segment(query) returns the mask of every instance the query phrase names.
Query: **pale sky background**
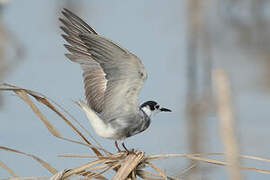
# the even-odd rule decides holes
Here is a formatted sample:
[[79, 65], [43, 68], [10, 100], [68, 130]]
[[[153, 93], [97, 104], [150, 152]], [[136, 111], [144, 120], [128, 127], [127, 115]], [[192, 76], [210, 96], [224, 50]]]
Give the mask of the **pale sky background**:
[[[140, 58], [148, 72], [148, 79], [142, 90], [140, 97], [140, 103], [149, 100], [155, 100], [165, 107], [172, 109], [173, 113], [162, 113], [154, 118], [150, 127], [145, 132], [130, 138], [126, 142], [128, 147], [143, 150], [148, 154], [183, 153], [188, 153], [185, 113], [186, 83], [186, 5], [184, 0], [172, 0], [168, 1], [156, 0], [146, 0], [129, 1], [117, 0], [111, 1], [89, 0], [87, 1], [78, 1], [83, 4], [78, 14], [100, 34], [122, 45]], [[15, 1], [5, 7], [3, 19], [5, 24], [18, 38], [24, 46], [26, 53], [24, 60], [16, 69], [5, 77], [4, 81], [18, 86], [40, 92], [53, 99], [64, 107], [87, 127], [103, 146], [110, 151], [115, 152], [113, 141], [103, 139], [96, 136], [84, 114], [72, 101], [84, 98], [83, 80], [81, 76], [80, 66], [69, 61], [64, 55], [66, 51], [63, 46], [64, 41], [61, 37], [58, 20], [61, 15], [61, 3], [51, 0], [44, 1], [38, 0], [21, 0]], [[19, 150], [36, 155], [48, 162], [58, 170], [75, 167], [87, 162], [87, 160], [77, 159], [64, 159], [56, 156], [63, 153], [83, 154], [92, 153], [87, 148], [60, 140], [52, 136], [28, 106], [21, 100], [10, 93], [4, 93], [4, 105], [0, 112], [0, 146], [4, 146]], [[252, 91], [238, 90], [237, 82], [233, 82], [233, 89], [235, 93], [234, 102], [237, 114], [238, 132], [242, 153], [264, 157], [270, 157], [269, 150], [269, 115], [270, 99], [269, 95]], [[1, 151], [0, 159], [21, 176], [49, 176], [50, 173], [33, 160], [20, 155]], [[208, 135], [204, 142], [207, 148], [205, 152], [223, 152], [217, 120], [214, 116], [207, 119]], [[78, 139], [69, 127], [65, 125], [63, 121], [45, 108], [42, 108], [50, 121], [67, 137]], [[164, 161], [159, 164], [168, 174], [173, 175], [187, 167], [187, 161], [183, 159], [176, 161]], [[227, 179], [226, 168], [212, 166], [211, 177], [218, 179]], [[245, 171], [247, 179], [266, 179], [270, 176]], [[250, 161], [244, 164], [264, 169], [270, 169], [270, 165]], [[7, 173], [0, 167], [0, 178], [8, 177]], [[224, 59], [233, 55], [222, 52]], [[236, 74], [231, 74], [232, 78]]]

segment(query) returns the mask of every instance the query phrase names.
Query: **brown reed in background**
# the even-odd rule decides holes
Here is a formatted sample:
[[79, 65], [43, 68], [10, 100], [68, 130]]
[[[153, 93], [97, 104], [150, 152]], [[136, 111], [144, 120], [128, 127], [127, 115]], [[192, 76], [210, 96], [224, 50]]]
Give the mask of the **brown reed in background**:
[[213, 72], [213, 79], [215, 84], [217, 104], [218, 108], [218, 116], [220, 123], [220, 129], [221, 135], [223, 142], [224, 145], [226, 158], [228, 163], [229, 173], [232, 180], [241, 180], [243, 179], [242, 175], [240, 171], [240, 160], [238, 143], [236, 134], [235, 121], [235, 116], [233, 110], [231, 99], [232, 98], [229, 80], [226, 74], [223, 70], [219, 69], [214, 71]]
[[[203, 8], [206, 3], [205, 1], [195, 0], [188, 1], [187, 20], [187, 45], [187, 88], [186, 111], [186, 117], [188, 134], [187, 139], [188, 137], [189, 148], [191, 153], [199, 153], [205, 151], [205, 144], [202, 140], [206, 138], [207, 127], [205, 121], [209, 114], [212, 108], [213, 102], [212, 104], [211, 71], [212, 67], [211, 46], [211, 42], [210, 37], [204, 23], [204, 10]], [[203, 169], [199, 166], [198, 162], [194, 161], [191, 161], [191, 165], [196, 164], [196, 167], [191, 170], [189, 179], [193, 179], [201, 174]]]
[[[10, 1], [8, 0], [2, 0], [4, 1], [0, 1], [0, 82], [4, 81], [4, 77], [8, 75], [15, 67], [19, 65], [24, 56], [24, 49], [21, 43], [17, 38], [15, 34], [11, 32], [3, 22], [4, 11], [6, 6], [7, 6]], [[0, 94], [0, 109], [3, 104], [3, 97], [1, 93]], [[12, 50], [12, 55], [8, 54], [7, 52], [9, 51]]]

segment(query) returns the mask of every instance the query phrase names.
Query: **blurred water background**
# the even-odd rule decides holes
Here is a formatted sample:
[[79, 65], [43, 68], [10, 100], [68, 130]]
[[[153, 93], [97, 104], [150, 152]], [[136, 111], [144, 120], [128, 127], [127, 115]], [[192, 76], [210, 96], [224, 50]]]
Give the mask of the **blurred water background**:
[[[1, 5], [0, 12], [0, 81], [5, 82], [36, 91], [44, 94], [62, 105], [88, 128], [103, 146], [110, 151], [115, 151], [112, 141], [102, 139], [96, 136], [84, 114], [71, 100], [84, 99], [83, 82], [79, 65], [72, 63], [65, 58], [64, 40], [61, 38], [58, 19], [61, 15], [61, 9], [65, 7], [71, 9], [81, 17], [100, 34], [120, 44], [139, 57], [144, 64], [148, 72], [148, 79], [141, 92], [140, 101], [155, 100], [166, 107], [172, 109], [173, 113], [160, 114], [154, 118], [148, 130], [127, 140], [127, 146], [137, 148], [149, 154], [183, 153], [200, 152], [224, 152], [224, 148], [220, 134], [219, 121], [215, 112], [215, 102], [213, 98], [211, 74], [212, 68], [222, 68], [229, 74], [232, 90], [232, 98], [234, 110], [236, 114], [236, 130], [241, 154], [255, 155], [261, 157], [270, 158], [269, 132], [270, 82], [269, 78], [270, 56], [270, 2], [265, 0], [254, 1], [250, 0], [209, 0], [205, 1], [193, 0], [186, 1], [182, 0], [163, 1], [159, 0], [115, 1], [83, 0], [66, 1], [62, 0], [19, 0]], [[16, 149], [37, 155], [58, 169], [71, 168], [87, 162], [87, 159], [65, 159], [56, 156], [65, 153], [82, 154], [89, 154], [89, 149], [62, 141], [52, 136], [24, 102], [10, 93], [0, 92], [0, 145]], [[1, 151], [0, 159], [21, 176], [50, 176], [49, 172], [32, 160], [19, 155]], [[200, 164], [200, 168], [182, 176], [187, 179], [226, 179], [230, 178], [225, 168], [207, 164]], [[184, 159], [162, 161], [160, 165], [165, 172], [172, 176], [176, 175], [189, 165], [189, 161]], [[73, 132], [56, 115], [45, 108], [42, 108], [51, 122], [66, 136], [72, 138], [77, 138]], [[244, 179], [268, 179], [269, 175], [248, 171], [242, 171]], [[270, 164], [244, 160], [243, 165], [266, 169], [270, 169]], [[0, 168], [0, 178], [9, 177], [8, 173]]]

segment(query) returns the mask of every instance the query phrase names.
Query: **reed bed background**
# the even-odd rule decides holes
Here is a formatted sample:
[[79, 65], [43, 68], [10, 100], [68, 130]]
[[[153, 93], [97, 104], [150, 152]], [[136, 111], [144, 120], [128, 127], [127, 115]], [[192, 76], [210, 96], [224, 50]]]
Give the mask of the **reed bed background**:
[[[0, 0], [0, 105], [12, 102], [12, 111], [22, 123], [18, 125], [12, 116], [2, 116], [1, 122], [0, 147], [0, 179], [97, 179], [185, 179], [189, 180], [204, 179], [267, 179], [270, 175], [268, 136], [263, 127], [267, 128], [268, 113], [269, 75], [269, 13], [267, 8], [270, 4], [266, 1], [233, 1], [213, 0], [203, 1], [197, 0], [164, 2], [160, 1], [147, 1], [125, 2], [118, 0], [114, 2], [102, 3], [95, 1], [44, 1], [14, 2], [2, 4]], [[79, 68], [75, 70], [64, 65], [68, 61], [63, 57], [64, 52], [57, 21], [62, 7], [67, 7], [78, 14], [102, 34], [126, 47], [140, 57], [148, 70], [149, 78], [141, 94], [143, 100], [152, 98], [173, 109], [174, 116], [164, 116], [152, 123], [154, 127], [147, 131], [155, 131], [147, 141], [147, 134], [135, 139], [135, 146], [145, 144], [144, 148], [137, 149], [135, 154], [115, 153], [114, 147], [92, 135], [89, 123], [85, 125], [78, 114], [72, 115], [77, 107], [74, 102], [68, 109], [64, 104], [66, 99], [83, 93]], [[55, 150], [56, 144], [39, 139], [35, 143], [30, 139], [20, 139], [21, 147], [13, 142], [16, 135], [22, 136], [26, 129], [33, 135], [46, 133], [44, 128], [37, 130], [28, 120], [31, 109], [36, 116], [30, 118], [40, 120], [51, 135], [58, 139], [59, 144], [67, 143], [61, 150]], [[20, 167], [33, 166], [45, 169], [48, 173], [40, 173], [34, 169], [29, 177], [22, 176], [19, 169], [12, 166], [21, 162], [20, 157], [15, 163], [1, 155], [2, 152], [13, 158], [17, 154], [35, 160]], [[248, 104], [257, 104], [242, 110], [239, 106], [239, 99], [244, 93], [248, 97], [244, 100]], [[56, 119], [60, 119], [70, 130], [65, 132]], [[23, 104], [17, 99], [9, 102], [2, 99], [14, 98], [14, 95], [22, 99]], [[48, 158], [45, 151], [55, 151], [55, 156]], [[65, 163], [66, 158], [77, 163], [76, 165]], [[55, 161], [63, 161], [62, 166], [55, 166]], [[78, 149], [87, 149], [87, 153], [78, 153]], [[35, 153], [34, 149], [42, 144], [42, 148]], [[27, 59], [29, 63], [22, 64], [22, 59]], [[72, 146], [77, 148], [74, 153], [58, 153], [75, 151]], [[151, 144], [152, 149], [147, 148], [146, 144]], [[152, 144], [156, 139], [160, 139], [158, 143]], [[257, 101], [262, 96], [265, 101]], [[2, 114], [6, 108], [2, 105]], [[32, 144], [26, 146], [23, 141]], [[5, 19], [6, 14], [12, 18]], [[160, 123], [162, 128], [154, 125]], [[128, 44], [131, 40], [136, 44]], [[38, 92], [45, 92], [46, 96]], [[180, 119], [179, 124], [174, 121]], [[8, 84], [2, 82], [13, 82]]]

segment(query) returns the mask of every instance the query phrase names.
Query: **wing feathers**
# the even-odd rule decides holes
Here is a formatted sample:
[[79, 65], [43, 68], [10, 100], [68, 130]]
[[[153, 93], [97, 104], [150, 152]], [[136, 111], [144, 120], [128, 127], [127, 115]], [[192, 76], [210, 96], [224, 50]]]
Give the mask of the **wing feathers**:
[[138, 96], [147, 76], [146, 72], [140, 60], [134, 55], [112, 41], [100, 36], [87, 24], [81, 19], [73, 13], [66, 9], [64, 9], [63, 14], [66, 18], [64, 19], [59, 18], [63, 25], [60, 27], [66, 34], [61, 36], [71, 45], [64, 45], [71, 54], [65, 54], [71, 61], [79, 63], [84, 72], [83, 72], [85, 91], [85, 95], [89, 106], [97, 112], [101, 113], [105, 121], [110, 121], [112, 118], [123, 117], [130, 114], [137, 115], [138, 111]]
[[88, 49], [89, 47], [81, 40], [80, 35], [85, 34], [93, 34], [97, 35], [94, 29], [93, 29], [80, 18], [70, 11], [64, 8], [63, 14], [66, 19], [59, 18], [63, 25], [63, 26], [59, 27], [65, 32], [62, 36], [70, 45], [64, 45], [71, 54], [65, 54], [67, 58], [74, 62], [79, 63], [84, 72], [83, 74], [85, 87], [85, 94], [89, 107], [90, 107], [97, 112], [101, 112], [103, 104], [106, 85], [107, 80], [105, 78], [105, 73], [97, 62], [93, 59], [92, 55]]
[[93, 28], [92, 28], [80, 18], [72, 12], [65, 8], [64, 7], [64, 11], [62, 12], [65, 17], [70, 21], [71, 21], [74, 26], [79, 26], [81, 30], [82, 29], [86, 31], [84, 32], [92, 33], [97, 35], [97, 34]]
[[78, 38], [72, 36], [68, 36], [63, 34], [62, 36], [68, 43], [73, 44], [71, 45], [79, 48], [83, 48], [86, 52], [87, 50], [87, 46]]
[[94, 111], [101, 112], [102, 110], [104, 93], [106, 85], [106, 80], [104, 77], [104, 73], [100, 67], [98, 67], [90, 71], [85, 70], [83, 74], [85, 87], [85, 92], [86, 98], [88, 101], [88, 105], [94, 109], [96, 110]]

